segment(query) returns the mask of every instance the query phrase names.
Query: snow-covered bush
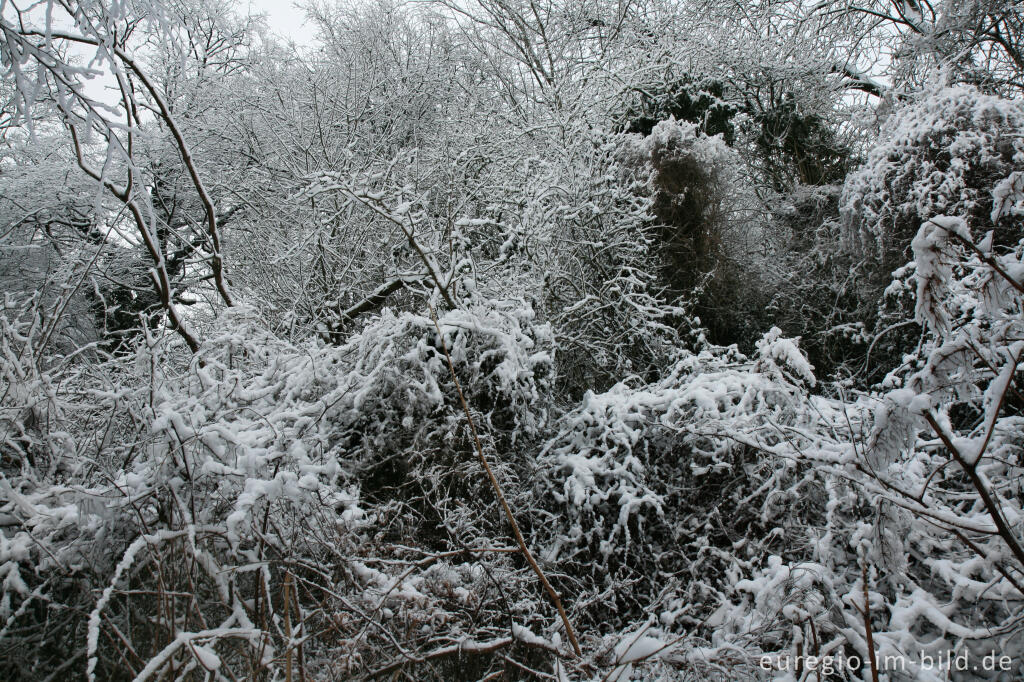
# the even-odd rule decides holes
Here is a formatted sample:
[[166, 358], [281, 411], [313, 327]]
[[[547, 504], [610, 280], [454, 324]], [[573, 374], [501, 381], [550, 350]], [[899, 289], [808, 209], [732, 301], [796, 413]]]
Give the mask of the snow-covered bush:
[[771, 223], [773, 251], [770, 257], [759, 261], [758, 274], [751, 277], [762, 289], [766, 303], [752, 317], [779, 327], [788, 335], [801, 337], [801, 348], [816, 367], [816, 373], [826, 387], [829, 379], [845, 379], [860, 372], [864, 366], [866, 349], [871, 340], [867, 331], [871, 328], [878, 304], [868, 269], [861, 263], [862, 257], [842, 248], [842, 229], [838, 208], [841, 185], [799, 188], [778, 198], [772, 205]]
[[649, 168], [636, 158], [639, 136], [580, 130], [578, 141], [566, 150], [552, 149], [546, 158], [527, 158], [521, 164], [529, 179], [521, 199], [524, 210], [504, 228], [509, 232], [502, 254], [528, 275], [528, 290], [550, 321], [559, 351], [556, 359], [559, 388], [576, 399], [587, 389], [603, 389], [632, 374], [651, 380], [672, 357], [692, 325], [689, 313], [667, 297], [661, 280], [657, 240], [648, 184]]
[[1024, 166], [1024, 104], [984, 93], [970, 86], [934, 88], [904, 101], [883, 123], [878, 143], [871, 149], [864, 164], [847, 177], [840, 200], [845, 250], [853, 261], [850, 282], [858, 284], [855, 291], [859, 321], [867, 336], [868, 350], [861, 367], [853, 370], [867, 386], [882, 376], [919, 342], [921, 327], [913, 324], [915, 285], [912, 241], [923, 223], [941, 215], [957, 216], [980, 235], [992, 229], [994, 245], [1014, 245], [1024, 232], [1024, 224], [1011, 201], [993, 220], [994, 210], [1003, 205], [1017, 175]]
[[[540, 452], [543, 498], [554, 498], [559, 521], [546, 545], [545, 556], [578, 575], [589, 575], [590, 586], [603, 600], [590, 617], [605, 620], [611, 612], [622, 622], [654, 611], [667, 627], [697, 626], [715, 611], [731, 581], [767, 546], [819, 512], [810, 499], [801, 502], [793, 491], [803, 485], [793, 465], [764, 456], [761, 450], [785, 437], [785, 429], [801, 429], [814, 420], [805, 409], [806, 387], [815, 381], [810, 367], [793, 340], [783, 339], [774, 329], [760, 343], [757, 355], [749, 361], [733, 349], [712, 349], [682, 357], [662, 380], [648, 385], [618, 384], [602, 394], [587, 393], [580, 405], [559, 420], [558, 433]], [[628, 591], [610, 588], [629, 583]]]
[[[89, 354], [87, 345], [78, 358], [53, 352], [61, 345], [47, 342], [62, 324], [61, 316], [48, 316], [40, 294], [28, 300], [5, 293], [0, 305], [0, 576], [0, 639], [5, 653], [0, 659], [1, 674], [12, 679], [31, 679], [49, 671], [58, 675], [74, 664], [85, 670], [83, 615], [92, 607], [91, 587], [101, 583], [110, 567], [108, 542], [118, 546], [129, 531], [119, 525], [120, 516], [106, 507], [102, 489], [93, 485], [137, 444], [139, 431], [130, 408], [138, 392], [123, 385], [131, 373], [113, 361], [101, 370], [79, 360]], [[77, 640], [79, 645], [70, 651], [67, 643]]]
[[[684, 279], [698, 277], [714, 268], [713, 260], [722, 246], [722, 214], [730, 173], [734, 170], [735, 154], [726, 144], [720, 135], [710, 137], [701, 132], [696, 125], [671, 119], [656, 124], [650, 134], [634, 144], [637, 148], [634, 153], [650, 168], [654, 203], [651, 209], [661, 225], [659, 250], [665, 251], [670, 267], [687, 267], [695, 272], [672, 273], [670, 277]], [[682, 252], [688, 252], [690, 262], [680, 261]]]
[[[909, 245], [921, 223], [937, 215], [960, 215], [973, 229], [987, 229], [993, 210], [992, 190], [1013, 172], [1024, 169], [1024, 103], [984, 94], [968, 85], [931, 91], [909, 101], [889, 117], [880, 133], [882, 141], [871, 150], [864, 165], [847, 178], [840, 205], [851, 242], [867, 249], [890, 271], [905, 263]], [[993, 225], [998, 243], [1013, 243], [1020, 237], [1021, 221], [1012, 211], [1005, 211]]]
[[[502, 454], [522, 452], [545, 424], [551, 362], [549, 332], [515, 301], [502, 306], [451, 312], [439, 317], [443, 345], [431, 318], [387, 312], [343, 346], [295, 345], [270, 335], [246, 308], [228, 311], [189, 367], [177, 367], [155, 341], [143, 348], [122, 379], [142, 379], [132, 391], [111, 390], [47, 417], [33, 449], [93, 451], [70, 484], [56, 467], [11, 467], [6, 444], [0, 558], [5, 645], [22, 656], [10, 659], [10, 673], [34, 676], [62, 669], [54, 651], [32, 652], [40, 634], [34, 627], [65, 628], [75, 656], [66, 663], [99, 678], [127, 668], [142, 678], [207, 670], [240, 677], [281, 669], [284, 660], [299, 661], [310, 674], [329, 677], [383, 663], [381, 652], [440, 647], [462, 627], [466, 638], [494, 635], [504, 614], [489, 616], [498, 574], [507, 590], [529, 579], [508, 557], [502, 518], [488, 512], [493, 495], [462, 435], [465, 424], [444, 352], [447, 347], [477, 423]], [[25, 451], [27, 417], [5, 407], [4, 418], [16, 455]], [[33, 384], [59, 402], [59, 391], [43, 383], [17, 384], [7, 376], [8, 398], [25, 402]], [[98, 443], [69, 420], [111, 419]], [[514, 609], [528, 629], [539, 602], [527, 600]], [[54, 598], [61, 602], [50, 624], [40, 614]], [[382, 482], [387, 464], [402, 474]], [[386, 632], [403, 622], [408, 635]], [[497, 471], [516, 472], [498, 459]]]
[[[869, 641], [873, 641], [875, 661], [896, 660], [913, 679], [946, 680], [945, 672], [923, 661], [942, 655], [966, 656], [978, 664], [991, 651], [1009, 657], [1008, 679], [1019, 675], [1024, 633], [1020, 628], [1021, 572], [1024, 562], [1020, 521], [1024, 516], [1020, 486], [1024, 437], [1019, 384], [1024, 353], [1022, 320], [1024, 243], [999, 247], [991, 231], [977, 241], [965, 217], [940, 215], [923, 222], [912, 242], [915, 266], [906, 270], [917, 319], [927, 332], [922, 344], [886, 377], [883, 390], [842, 401], [814, 400], [816, 423], [788, 438], [789, 457], [812, 463], [826, 485], [825, 522], [818, 526], [809, 556], [816, 563], [814, 583], [801, 590], [798, 603], [777, 588], [778, 576], [804, 569], [796, 564], [773, 559], [753, 579], [735, 586], [753, 595], [748, 604], [727, 616], [737, 636], [756, 630], [776, 633], [758, 644], [790, 660], [814, 638], [816, 656], [828, 651], [857, 656], [862, 665], [846, 674], [865, 677], [870, 666]], [[787, 602], [798, 606], [794, 635], [787, 639], [786, 632]], [[1006, 206], [1020, 199], [1011, 188], [996, 195]], [[808, 610], [808, 598], [820, 606]]]

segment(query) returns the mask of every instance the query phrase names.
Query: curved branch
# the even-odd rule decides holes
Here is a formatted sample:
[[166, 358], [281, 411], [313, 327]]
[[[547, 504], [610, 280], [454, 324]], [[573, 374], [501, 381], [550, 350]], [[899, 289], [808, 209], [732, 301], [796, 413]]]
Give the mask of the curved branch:
[[[162, 119], [170, 131], [180, 155], [203, 205], [207, 221], [207, 231], [210, 239], [211, 259], [211, 268], [218, 293], [227, 306], [233, 306], [233, 301], [226, 284], [223, 271], [223, 262], [220, 251], [220, 239], [216, 213], [211, 199], [200, 176], [186, 141], [172, 114], [168, 105], [156, 86], [141, 67], [120, 47], [113, 45], [109, 49], [137, 76], [156, 103]], [[50, 37], [78, 43], [106, 47], [97, 39], [84, 36], [52, 31]], [[38, 31], [28, 31], [25, 35], [46, 36]]]

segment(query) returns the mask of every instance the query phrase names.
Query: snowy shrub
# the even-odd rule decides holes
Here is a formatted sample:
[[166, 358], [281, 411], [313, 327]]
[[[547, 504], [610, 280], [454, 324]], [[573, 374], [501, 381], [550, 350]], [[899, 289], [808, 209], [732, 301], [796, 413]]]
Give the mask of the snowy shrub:
[[796, 510], [785, 505], [798, 499], [787, 489], [803, 485], [790, 465], [762, 456], [758, 440], [777, 445], [784, 428], [799, 429], [812, 419], [803, 411], [805, 384], [815, 382], [810, 367], [792, 340], [782, 339], [774, 329], [761, 343], [758, 355], [751, 362], [730, 348], [685, 355], [660, 382], [638, 386], [622, 383], [601, 394], [587, 393], [580, 405], [559, 420], [558, 435], [541, 450], [543, 494], [556, 499], [559, 521], [544, 553], [549, 559], [591, 575], [595, 592], [627, 580], [629, 591], [614, 591], [603, 599], [601, 613], [615, 612], [620, 620], [649, 609], [662, 608], [666, 625], [695, 625], [715, 610], [733, 575], [789, 525], [815, 512], [812, 504], [798, 504]]
[[[809, 558], [826, 568], [815, 570], [825, 581], [803, 596], [829, 605], [813, 622], [819, 648], [858, 656], [862, 666], [846, 674], [864, 677], [870, 666], [867, 633], [871, 633], [876, 658], [897, 657], [913, 679], [946, 680], [945, 672], [924, 664], [922, 658], [951, 652], [978, 660], [994, 650], [1013, 659], [1010, 676], [1019, 676], [1024, 634], [1020, 627], [1021, 569], [1024, 563], [1021, 540], [1022, 406], [1018, 386], [1022, 363], [1022, 246], [994, 245], [992, 230], [977, 243], [965, 217], [940, 215], [923, 222], [912, 242], [916, 264], [903, 275], [913, 285], [917, 319], [928, 332], [921, 346], [885, 378], [885, 390], [842, 401], [814, 400], [817, 425], [792, 434], [786, 445], [799, 461], [812, 462], [826, 484], [825, 523], [819, 525]], [[758, 645], [792, 656], [806, 648], [811, 633], [804, 624], [787, 639], [775, 612], [786, 615], [787, 591], [769, 590], [774, 602], [758, 596], [728, 616], [738, 634], [765, 627], [777, 634]], [[798, 564], [775, 561], [760, 569], [755, 583], [737, 583], [736, 589], [760, 595], [781, 571], [796, 572]]]
[[711, 341], [723, 345], [741, 342], [744, 351], [751, 350], [748, 340], [762, 330], [765, 299], [759, 269], [744, 246], [755, 226], [743, 217], [744, 193], [739, 185], [740, 156], [724, 142], [723, 135], [707, 136], [696, 124], [668, 119], [657, 123], [647, 137], [632, 136], [621, 152], [625, 161], [645, 170], [650, 177], [643, 193], [650, 195], [653, 218], [651, 251], [658, 257], [658, 280], [669, 295], [688, 301], [689, 317], [697, 319]]
[[[921, 223], [937, 215], [959, 215], [975, 230], [989, 224], [993, 208], [992, 190], [1012, 172], [1024, 169], [1024, 105], [1017, 101], [986, 95], [968, 86], [934, 90], [906, 104], [889, 117], [881, 133], [882, 143], [873, 148], [863, 166], [847, 178], [840, 205], [851, 241], [869, 248], [889, 271], [904, 263], [907, 248]], [[1020, 235], [1020, 221], [1007, 211], [993, 225], [998, 243], [1013, 243]]]
[[671, 119], [658, 122], [647, 136], [631, 135], [620, 151], [627, 163], [647, 169], [650, 175], [651, 210], [657, 221], [657, 250], [665, 258], [666, 280], [678, 291], [688, 291], [700, 277], [714, 269], [716, 256], [721, 249], [723, 205], [729, 179], [736, 161], [735, 154], [720, 136], [706, 136], [696, 124]]
[[1024, 164], [1024, 107], [1017, 101], [988, 95], [968, 86], [933, 89], [906, 101], [883, 123], [879, 143], [871, 149], [863, 166], [847, 177], [840, 200], [845, 248], [852, 256], [863, 260], [853, 271], [861, 282], [858, 293], [861, 323], [871, 336], [863, 368], [872, 370], [864, 380], [866, 386], [900, 362], [904, 354], [911, 351], [920, 338], [921, 327], [913, 324], [917, 285], [914, 276], [914, 238], [922, 224], [939, 216], [955, 216], [978, 235], [993, 230], [993, 245], [1012, 246], [1024, 233], [1024, 227], [1011, 198], [1014, 179]]
[[[103, 370], [54, 353], [47, 340], [61, 322], [60, 317], [47, 318], [38, 298], [24, 301], [5, 293], [0, 310], [0, 576], [0, 639], [5, 651], [0, 669], [12, 679], [31, 679], [46, 671], [66, 675], [70, 665], [85, 670], [83, 614], [87, 614], [93, 599], [90, 589], [111, 569], [108, 543], [121, 544], [127, 532], [116, 509], [128, 500], [107, 504], [104, 474], [117, 466], [137, 443], [138, 431], [130, 408], [138, 392], [122, 386], [132, 372], [112, 361]], [[77, 640], [80, 645], [69, 651], [68, 643]]]
[[[303, 658], [303, 669], [328, 677], [384, 663], [376, 656], [393, 646], [380, 630], [403, 622], [409, 637], [393, 651], [438, 647], [460, 627], [478, 638], [499, 621], [479, 620], [481, 606], [493, 600], [495, 574], [510, 588], [524, 579], [503, 549], [501, 519], [485, 513], [494, 497], [459, 434], [465, 425], [433, 320], [388, 312], [343, 346], [293, 345], [264, 331], [248, 310], [227, 312], [190, 366], [175, 369], [159, 343], [142, 348], [132, 371], [147, 379], [133, 392], [102, 395], [98, 417], [123, 404], [134, 417], [124, 438], [103, 443], [82, 484], [62, 485], [60, 476], [30, 467], [5, 468], [1, 557], [4, 633], [22, 632], [26, 620], [39, 624], [46, 602], [58, 598], [71, 610], [57, 617], [75, 651], [67, 664], [101, 678], [128, 667], [141, 678], [206, 670], [242, 676], [279, 670], [283, 660]], [[477, 421], [493, 442], [518, 449], [544, 425], [551, 362], [547, 327], [534, 324], [530, 312], [515, 302], [483, 310], [454, 311], [442, 316], [438, 324]], [[50, 650], [29, 657], [33, 636], [21, 635], [4, 642], [24, 654], [13, 666], [27, 675], [62, 669]], [[377, 467], [396, 461], [407, 479], [386, 490], [375, 479]], [[56, 428], [34, 448], [74, 449], [73, 436]], [[515, 611], [530, 624], [536, 605], [525, 601]], [[82, 409], [48, 418], [53, 427]], [[403, 501], [380, 499], [403, 488]], [[480, 570], [481, 555], [492, 566]]]
[[[387, 444], [378, 438], [405, 428], [414, 433], [428, 425], [445, 407], [454, 408], [451, 381], [444, 354], [446, 348], [464, 385], [467, 399], [489, 431], [505, 431], [513, 443], [517, 437], [534, 437], [545, 423], [546, 413], [534, 410], [544, 403], [552, 382], [552, 343], [550, 326], [536, 323], [532, 311], [520, 301], [513, 300], [483, 308], [449, 311], [439, 320], [444, 339], [439, 338], [431, 318], [408, 313], [397, 315], [387, 311], [337, 349], [341, 357], [353, 356], [351, 387], [355, 395], [342, 401], [351, 411], [347, 417], [368, 444], [378, 448]], [[341, 407], [334, 406], [328, 417]]]
[[[818, 378], [824, 382], [834, 378], [845, 379], [864, 368], [866, 347], [872, 341], [868, 332], [876, 315], [878, 300], [870, 281], [870, 272], [862, 265], [860, 256], [843, 249], [838, 205], [841, 185], [802, 187], [779, 197], [772, 209], [773, 253], [759, 262], [759, 274], [754, 278], [767, 299], [762, 310], [751, 310], [751, 318], [762, 321], [762, 327], [777, 326], [787, 335], [801, 337], [801, 348], [815, 366]], [[883, 376], [888, 367], [880, 369]]]

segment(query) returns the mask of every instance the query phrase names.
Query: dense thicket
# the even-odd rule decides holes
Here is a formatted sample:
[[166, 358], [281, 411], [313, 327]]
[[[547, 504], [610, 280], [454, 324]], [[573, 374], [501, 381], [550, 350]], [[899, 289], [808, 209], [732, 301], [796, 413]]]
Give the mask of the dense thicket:
[[1012, 680], [1024, 675], [1024, 79], [1021, 8], [1014, 2], [959, 0], [863, 3], [498, 0], [308, 4], [309, 45], [284, 45], [266, 22], [223, 0], [46, 1], [27, 7], [0, 3], [0, 564], [0, 677], [7, 679], [433, 679]]

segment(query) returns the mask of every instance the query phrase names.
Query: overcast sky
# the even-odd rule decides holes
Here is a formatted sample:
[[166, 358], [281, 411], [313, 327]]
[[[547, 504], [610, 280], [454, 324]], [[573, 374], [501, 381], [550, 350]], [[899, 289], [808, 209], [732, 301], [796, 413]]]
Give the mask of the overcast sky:
[[[283, 38], [293, 40], [298, 44], [308, 46], [313, 43], [313, 30], [305, 24], [305, 13], [294, 6], [293, 0], [237, 0], [238, 12], [244, 16], [247, 6], [251, 8], [251, 14], [267, 14], [267, 23], [270, 30]], [[112, 77], [100, 76], [86, 81], [85, 91], [89, 96], [110, 104], [116, 104], [119, 100]], [[79, 54], [87, 61], [92, 55], [93, 51], [73, 46], [72, 51]]]
[[300, 44], [309, 44], [312, 40], [312, 30], [304, 25], [304, 13], [296, 8], [292, 0], [242, 0], [248, 2], [254, 13], [267, 14], [269, 29], [285, 38], [289, 38]]

